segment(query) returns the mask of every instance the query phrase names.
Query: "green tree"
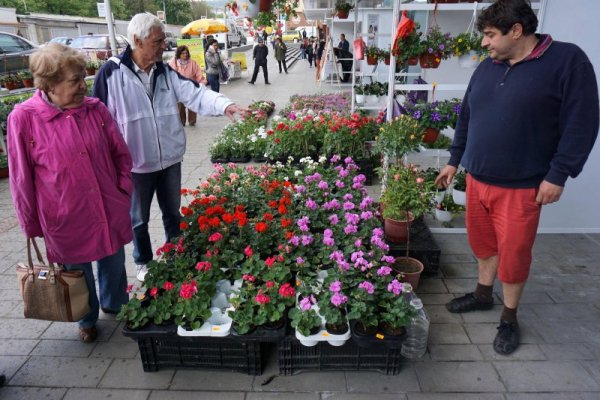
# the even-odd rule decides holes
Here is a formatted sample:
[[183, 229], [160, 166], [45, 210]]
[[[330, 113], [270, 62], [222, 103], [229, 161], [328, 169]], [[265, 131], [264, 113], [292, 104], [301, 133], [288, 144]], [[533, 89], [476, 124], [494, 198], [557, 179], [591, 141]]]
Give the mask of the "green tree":
[[[185, 0], [164, 0], [164, 4], [166, 8], [166, 19], [168, 24], [185, 25], [193, 20], [192, 17], [192, 10], [189, 1]], [[156, 5], [158, 5], [158, 9], [163, 9], [163, 0], [156, 0]]]
[[192, 1], [191, 4], [191, 10], [192, 20], [196, 20], [202, 17], [214, 18], [215, 14], [211, 6], [207, 2], [203, 1]]

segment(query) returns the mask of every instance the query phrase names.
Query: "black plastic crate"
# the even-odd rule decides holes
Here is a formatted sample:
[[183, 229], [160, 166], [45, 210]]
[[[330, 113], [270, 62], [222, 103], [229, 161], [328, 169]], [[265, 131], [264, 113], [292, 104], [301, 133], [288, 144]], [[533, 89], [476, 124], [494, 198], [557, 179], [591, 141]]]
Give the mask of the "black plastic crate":
[[391, 349], [385, 346], [380, 346], [365, 348], [357, 346], [352, 340], [348, 340], [343, 346], [332, 346], [325, 342], [321, 342], [311, 347], [304, 346], [294, 337], [288, 337], [278, 344], [279, 371], [280, 375], [291, 375], [303, 372], [326, 371], [376, 371], [388, 375], [396, 375], [400, 373], [402, 358], [400, 354], [400, 349]]
[[396, 350], [400, 350], [404, 341], [407, 337], [406, 333], [399, 336], [392, 336], [386, 335], [378, 329], [374, 335], [364, 335], [356, 333], [356, 321], [351, 321], [350, 323], [352, 340], [360, 347], [364, 348], [375, 349], [383, 347]]
[[[409, 256], [417, 259], [424, 264], [424, 268], [423, 275], [437, 275], [439, 268], [441, 251], [434, 239], [429, 228], [425, 223], [422, 218], [413, 221], [410, 231]], [[389, 254], [393, 256], [406, 256], [406, 243], [393, 243], [386, 241], [390, 247]]]
[[258, 375], [262, 374], [261, 343], [257, 341], [246, 341], [215, 337], [179, 337], [171, 326], [160, 327], [152, 326], [147, 328], [134, 331], [124, 328], [123, 334], [137, 341], [139, 348], [144, 371], [153, 372], [163, 368], [181, 367], [202, 369], [235, 371], [245, 373], [249, 375]]

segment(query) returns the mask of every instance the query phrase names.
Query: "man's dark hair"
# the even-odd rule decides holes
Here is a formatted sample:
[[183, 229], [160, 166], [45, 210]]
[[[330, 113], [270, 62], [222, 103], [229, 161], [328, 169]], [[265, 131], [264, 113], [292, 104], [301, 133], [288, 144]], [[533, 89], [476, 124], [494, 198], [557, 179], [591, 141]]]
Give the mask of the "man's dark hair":
[[212, 38], [213, 39], [209, 39], [208, 42], [208, 46], [210, 46], [214, 44], [214, 43], [218, 43], [218, 41], [216, 39]]
[[481, 32], [486, 28], [496, 28], [500, 30], [503, 35], [507, 34], [514, 25], [518, 22], [523, 28], [523, 34], [527, 36], [535, 33], [538, 25], [538, 20], [531, 7], [529, 0], [498, 0], [482, 12], [477, 20], [477, 30]]
[[346, 37], [344, 33], [341, 33], [340, 36], [341, 38], [345, 39]]
[[175, 55], [175, 59], [180, 59], [181, 55], [184, 51], [187, 51], [188, 53], [188, 55], [190, 55], [188, 47], [184, 45], [182, 45], [177, 47]]

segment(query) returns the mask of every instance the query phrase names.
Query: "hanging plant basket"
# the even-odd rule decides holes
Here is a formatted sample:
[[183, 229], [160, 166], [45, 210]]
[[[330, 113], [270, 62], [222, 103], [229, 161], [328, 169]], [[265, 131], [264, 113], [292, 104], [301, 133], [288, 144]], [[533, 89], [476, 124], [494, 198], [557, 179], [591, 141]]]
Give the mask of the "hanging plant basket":
[[458, 61], [461, 68], [468, 69], [472, 69], [477, 67], [480, 61], [479, 60], [479, 56], [475, 51], [471, 51], [458, 57]]
[[424, 53], [419, 57], [419, 61], [422, 69], [431, 69], [438, 68], [440, 64], [441, 60], [441, 58], [435, 54], [425, 53]]
[[378, 57], [376, 56], [367, 56], [367, 64], [370, 65], [377, 65], [378, 63]]
[[386, 57], [384, 60], [385, 65], [390, 65], [390, 57]]
[[349, 15], [349, 10], [340, 10], [338, 9], [336, 13], [337, 17], [340, 19], [348, 19]]
[[424, 133], [423, 140], [422, 138], [423, 143], [432, 144], [436, 141], [440, 133], [439, 129], [433, 128], [427, 127], [429, 128], [426, 128]]

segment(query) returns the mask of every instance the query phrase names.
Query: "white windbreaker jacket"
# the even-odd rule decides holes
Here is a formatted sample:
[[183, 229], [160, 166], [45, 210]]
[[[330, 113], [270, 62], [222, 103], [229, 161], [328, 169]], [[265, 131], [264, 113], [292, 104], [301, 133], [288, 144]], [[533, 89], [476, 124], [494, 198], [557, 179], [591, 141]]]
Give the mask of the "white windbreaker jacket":
[[162, 170], [182, 161], [186, 146], [186, 136], [180, 120], [177, 103], [181, 102], [188, 108], [202, 115], [222, 116], [226, 108], [233, 103], [230, 99], [180, 75], [162, 62], [157, 62], [153, 82], [153, 98], [148, 95], [144, 85], [135, 72], [130, 46], [120, 56], [111, 58], [103, 65], [95, 79], [93, 94], [105, 104], [116, 121], [128, 147], [133, 161], [132, 173], [148, 173]]

